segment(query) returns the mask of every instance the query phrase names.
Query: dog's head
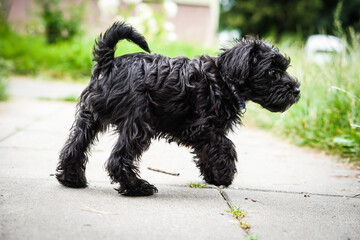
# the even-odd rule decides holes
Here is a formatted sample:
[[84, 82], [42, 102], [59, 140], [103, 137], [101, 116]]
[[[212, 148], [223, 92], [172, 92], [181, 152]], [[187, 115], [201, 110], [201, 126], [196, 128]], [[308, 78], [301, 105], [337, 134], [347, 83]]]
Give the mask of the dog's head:
[[234, 87], [238, 95], [245, 100], [250, 100], [259, 104], [263, 107], [273, 112], [282, 112], [288, 109], [290, 106], [298, 101], [300, 97], [300, 85], [298, 81], [289, 75], [286, 71], [290, 64], [290, 59], [282, 55], [279, 50], [264, 42], [259, 40], [240, 40], [233, 48], [225, 50], [220, 54], [216, 60], [220, 73], [224, 80], [230, 82]]

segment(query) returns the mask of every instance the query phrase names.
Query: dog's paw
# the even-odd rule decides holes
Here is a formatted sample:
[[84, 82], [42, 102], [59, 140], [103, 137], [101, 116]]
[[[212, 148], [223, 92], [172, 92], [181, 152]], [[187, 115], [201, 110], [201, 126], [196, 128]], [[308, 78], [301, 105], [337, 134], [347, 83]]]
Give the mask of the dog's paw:
[[158, 192], [158, 189], [153, 185], [144, 180], [140, 180], [136, 185], [133, 185], [129, 187], [124, 188], [120, 187], [120, 189], [117, 189], [119, 193], [125, 196], [148, 196], [153, 195], [153, 194]]
[[215, 172], [209, 172], [205, 174], [203, 176], [206, 183], [211, 184], [212, 184], [219, 187], [220, 186], [229, 187], [227, 186], [231, 185], [234, 177], [234, 172], [227, 171], [223, 171], [220, 175], [218, 171], [213, 171]]
[[73, 188], [83, 188], [87, 187], [87, 181], [85, 176], [84, 175], [84, 174], [79, 175], [75, 173], [66, 173], [63, 171], [56, 174], [56, 177], [59, 182], [60, 183], [65, 186]]
[[216, 179], [204, 179], [206, 183], [211, 184], [212, 184], [218, 187], [221, 186], [227, 187], [232, 184], [232, 178], [231, 180], [229, 179], [224, 179], [220, 180]]

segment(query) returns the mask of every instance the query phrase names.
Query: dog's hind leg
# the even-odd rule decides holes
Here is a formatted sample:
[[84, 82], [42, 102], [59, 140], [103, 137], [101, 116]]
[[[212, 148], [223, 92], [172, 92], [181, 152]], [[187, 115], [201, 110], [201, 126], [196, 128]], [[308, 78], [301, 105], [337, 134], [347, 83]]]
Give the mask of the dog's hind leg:
[[120, 183], [120, 188], [116, 189], [120, 194], [130, 196], [146, 196], [151, 195], [157, 192], [157, 188], [139, 177], [139, 172], [137, 164], [139, 159], [144, 151], [149, 147], [153, 135], [150, 126], [143, 122], [141, 123], [134, 121], [127, 126], [123, 126], [119, 131], [119, 138], [107, 162], [106, 168], [112, 181]]
[[71, 129], [69, 137], [60, 153], [60, 160], [57, 167], [57, 172], [56, 177], [60, 183], [64, 185], [69, 187], [80, 188], [86, 187], [87, 183], [85, 175], [85, 171], [86, 165], [88, 159], [87, 154], [90, 145], [95, 139], [97, 134], [100, 130], [101, 126], [99, 122], [95, 121], [93, 116], [91, 112], [87, 110], [83, 107], [80, 107], [77, 113], [76, 119]]
[[218, 186], [223, 185], [227, 187], [231, 184], [233, 179], [236, 172], [236, 167], [237, 155], [232, 141], [225, 136], [221, 134], [211, 133], [207, 133], [206, 136], [200, 137], [198, 141], [194, 142], [193, 147], [197, 158], [196, 163], [200, 170], [206, 182]]

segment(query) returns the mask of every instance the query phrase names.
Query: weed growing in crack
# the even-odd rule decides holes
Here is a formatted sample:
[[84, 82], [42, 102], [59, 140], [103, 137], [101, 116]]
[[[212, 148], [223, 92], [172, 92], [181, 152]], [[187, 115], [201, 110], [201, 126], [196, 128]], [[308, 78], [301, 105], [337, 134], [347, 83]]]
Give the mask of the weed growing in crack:
[[246, 216], [246, 212], [240, 208], [240, 206], [236, 208], [237, 207], [232, 206], [229, 211], [228, 209], [226, 212], [231, 213], [236, 219], [240, 221], [240, 220]]
[[246, 221], [241, 221], [239, 222], [242, 229], [244, 229], [248, 234], [249, 229], [250, 231], [251, 225]]
[[255, 235], [245, 235], [245, 238], [249, 240], [259, 240], [259, 237]]
[[[251, 227], [251, 225], [246, 221], [242, 221], [243, 218], [246, 217], [247, 213], [239, 207], [232, 206], [229, 210], [225, 211], [233, 215], [233, 217], [237, 219], [239, 222], [241, 228], [247, 233], [248, 233]], [[248, 234], [247, 236], [249, 236]]]
[[206, 188], [206, 184], [202, 184], [198, 183], [199, 184], [194, 183], [190, 183], [188, 186], [188, 187], [193, 188]]

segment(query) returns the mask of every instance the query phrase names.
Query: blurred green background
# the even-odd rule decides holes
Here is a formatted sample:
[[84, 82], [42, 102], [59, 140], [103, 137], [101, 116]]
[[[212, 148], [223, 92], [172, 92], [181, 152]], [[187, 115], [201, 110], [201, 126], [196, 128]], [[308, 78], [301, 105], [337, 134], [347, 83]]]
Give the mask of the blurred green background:
[[[114, 19], [129, 20], [146, 35], [151, 51], [172, 57], [182, 55], [190, 58], [204, 54], [216, 56], [221, 46], [231, 46], [231, 43], [209, 41], [205, 44], [199, 39], [193, 41], [181, 38], [182, 34], [193, 34], [207, 26], [215, 23], [214, 36], [221, 32], [224, 36], [257, 36], [277, 46], [281, 52], [291, 57], [292, 63], [289, 72], [301, 82], [302, 99], [288, 111], [282, 114], [269, 113], [253, 103], [248, 104], [245, 124], [252, 125], [270, 130], [279, 135], [288, 137], [295, 144], [309, 146], [337, 154], [350, 163], [360, 164], [360, 74], [359, 70], [360, 52], [360, 0], [347, 0], [343, 1], [331, 0], [295, 1], [273, 0], [249, 0], [193, 1], [198, 8], [193, 10], [187, 1], [147, 1], [135, 0], [119, 1], [113, 0], [85, 1], [34, 0], [27, 11], [31, 12], [21, 24], [9, 20], [11, 5], [18, 1], [0, 0], [0, 100], [10, 99], [6, 92], [9, 76], [23, 75], [48, 80], [75, 81], [86, 82], [90, 78], [92, 66], [91, 53], [96, 35], [105, 28], [95, 29], [88, 21], [88, 9], [96, 6], [101, 9], [108, 4], [117, 4], [113, 17], [101, 20], [109, 27]], [[305, 45], [308, 37], [314, 34], [330, 34], [338, 37], [342, 45], [341, 51], [331, 51], [327, 54], [331, 56], [330, 60], [318, 64], [305, 53]], [[117, 55], [141, 50], [134, 45], [123, 41], [118, 47]], [[183, 16], [179, 24], [187, 19], [193, 21], [195, 25], [175, 25], [178, 17]], [[207, 7], [211, 13], [207, 19], [198, 17], [205, 12]], [[91, 14], [91, 18], [96, 22], [100, 15]], [[138, 11], [141, 15], [141, 21], [134, 16]], [[178, 16], [168, 16], [171, 11]]]

